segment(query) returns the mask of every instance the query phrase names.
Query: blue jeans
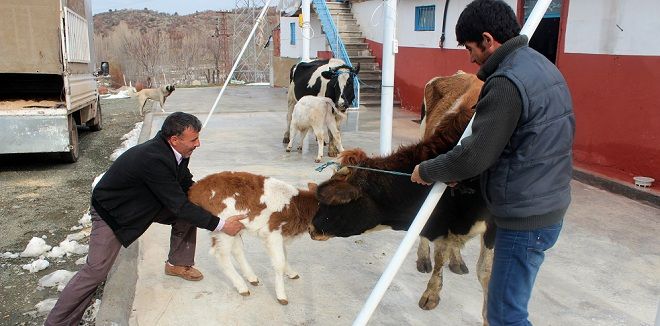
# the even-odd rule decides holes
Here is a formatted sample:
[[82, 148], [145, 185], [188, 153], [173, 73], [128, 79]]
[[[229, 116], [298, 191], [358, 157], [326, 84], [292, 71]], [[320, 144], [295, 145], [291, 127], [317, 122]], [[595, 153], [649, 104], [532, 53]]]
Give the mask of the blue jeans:
[[551, 226], [530, 231], [520, 231], [498, 228], [496, 233], [494, 249], [494, 256], [489, 288], [487, 306], [487, 316], [490, 326], [506, 325], [511, 326], [532, 325], [528, 320], [528, 304], [537, 274], [545, 256], [544, 252], [555, 244], [557, 240], [562, 227], [562, 222]]

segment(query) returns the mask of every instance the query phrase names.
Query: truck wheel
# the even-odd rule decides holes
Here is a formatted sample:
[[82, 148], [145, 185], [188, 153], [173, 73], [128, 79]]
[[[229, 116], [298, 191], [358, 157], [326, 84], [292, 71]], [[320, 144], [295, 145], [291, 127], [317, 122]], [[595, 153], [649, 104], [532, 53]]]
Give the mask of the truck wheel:
[[92, 132], [93, 131], [98, 131], [102, 130], [102, 113], [100, 101], [100, 98], [97, 98], [96, 107], [96, 113], [95, 117], [87, 122], [86, 123], [86, 124]]
[[68, 116], [69, 140], [69, 145], [70, 151], [61, 153], [62, 160], [68, 163], [73, 163], [77, 161], [79, 156], [79, 152], [78, 135], [77, 126], [73, 114]]

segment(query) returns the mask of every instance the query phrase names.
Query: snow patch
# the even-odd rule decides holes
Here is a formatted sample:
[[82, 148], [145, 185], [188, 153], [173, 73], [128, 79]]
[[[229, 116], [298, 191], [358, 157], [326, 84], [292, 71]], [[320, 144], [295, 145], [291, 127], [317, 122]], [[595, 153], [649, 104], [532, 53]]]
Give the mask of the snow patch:
[[57, 298], [50, 298], [45, 300], [44, 300], [36, 304], [35, 307], [39, 316], [46, 316], [52, 309], [57, 301]]
[[29, 242], [24, 251], [19, 255], [22, 257], [37, 257], [42, 255], [46, 252], [50, 250], [52, 247], [46, 244], [45, 240], [37, 237], [33, 237]]
[[52, 258], [62, 258], [65, 254], [68, 256], [75, 254], [79, 255], [86, 254], [89, 249], [89, 245], [80, 245], [77, 241], [73, 240], [64, 240], [57, 246], [52, 249], [47, 255], [47, 257]]
[[87, 255], [84, 256], [76, 260], [75, 263], [77, 265], [81, 265], [85, 264], [87, 259]]
[[118, 148], [110, 155], [110, 160], [114, 161], [115, 160], [128, 149], [136, 145], [139, 137], [143, 122], [138, 122], [133, 129], [123, 136], [122, 137], [123, 141], [119, 148]]
[[28, 264], [22, 265], [22, 269], [24, 269], [30, 272], [30, 273], [34, 273], [42, 270], [48, 268], [50, 264], [47, 260], [43, 259], [40, 258]]
[[[87, 237], [91, 234], [91, 228], [86, 228], [88, 229], [85, 229], [76, 233], [67, 235], [67, 236], [65, 240], [74, 241], [78, 241]], [[90, 215], [88, 214], [87, 214], [85, 215]]]
[[57, 270], [43, 277], [37, 282], [40, 287], [53, 287], [57, 286], [57, 291], [62, 291], [66, 285], [75, 274], [76, 273], [66, 270]]
[[16, 253], [6, 252], [1, 254], [0, 253], [0, 257], [3, 258], [7, 259], [11, 259], [19, 257], [19, 253]]

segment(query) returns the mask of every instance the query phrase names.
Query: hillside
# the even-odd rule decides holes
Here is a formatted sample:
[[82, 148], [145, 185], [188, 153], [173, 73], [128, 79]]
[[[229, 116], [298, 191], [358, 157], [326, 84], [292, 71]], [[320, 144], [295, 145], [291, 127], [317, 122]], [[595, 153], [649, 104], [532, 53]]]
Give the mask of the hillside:
[[[181, 84], [202, 83], [217, 84], [224, 80], [258, 16], [259, 10], [219, 11], [206, 11], [185, 15], [163, 13], [146, 9], [140, 10], [115, 10], [94, 15], [94, 45], [97, 61], [109, 61], [114, 87], [130, 83], [143, 82], [147, 85], [157, 85], [174, 82]], [[254, 41], [244, 57], [251, 58], [254, 62], [241, 62], [244, 71], [260, 72], [258, 76], [265, 76], [271, 50], [263, 50], [278, 20], [277, 11], [273, 8], [268, 12], [267, 18], [254, 35]], [[248, 76], [240, 79], [245, 80], [255, 79]]]
[[[104, 37], [108, 36], [123, 22], [133, 30], [145, 33], [150, 30], [157, 30], [171, 32], [175, 31], [181, 33], [187, 31], [196, 30], [200, 32], [207, 31], [209, 35], [213, 33], [216, 24], [221, 16], [227, 15], [229, 20], [233, 14], [231, 12], [209, 11], [200, 12], [188, 15], [169, 14], [150, 10], [117, 10], [101, 13], [94, 15], [94, 26], [95, 34]], [[229, 21], [226, 27], [231, 28], [231, 24]]]

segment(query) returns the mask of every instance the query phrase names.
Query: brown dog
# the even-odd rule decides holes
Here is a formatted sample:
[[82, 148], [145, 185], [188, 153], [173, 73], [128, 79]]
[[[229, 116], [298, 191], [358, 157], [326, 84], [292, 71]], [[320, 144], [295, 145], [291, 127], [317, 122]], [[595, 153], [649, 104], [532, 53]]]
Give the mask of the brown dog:
[[163, 106], [167, 97], [175, 90], [175, 85], [165, 85], [158, 88], [153, 88], [143, 89], [137, 93], [138, 99], [138, 110], [141, 116], [144, 116], [144, 107], [148, 99], [159, 102], [161, 110], [164, 112]]

